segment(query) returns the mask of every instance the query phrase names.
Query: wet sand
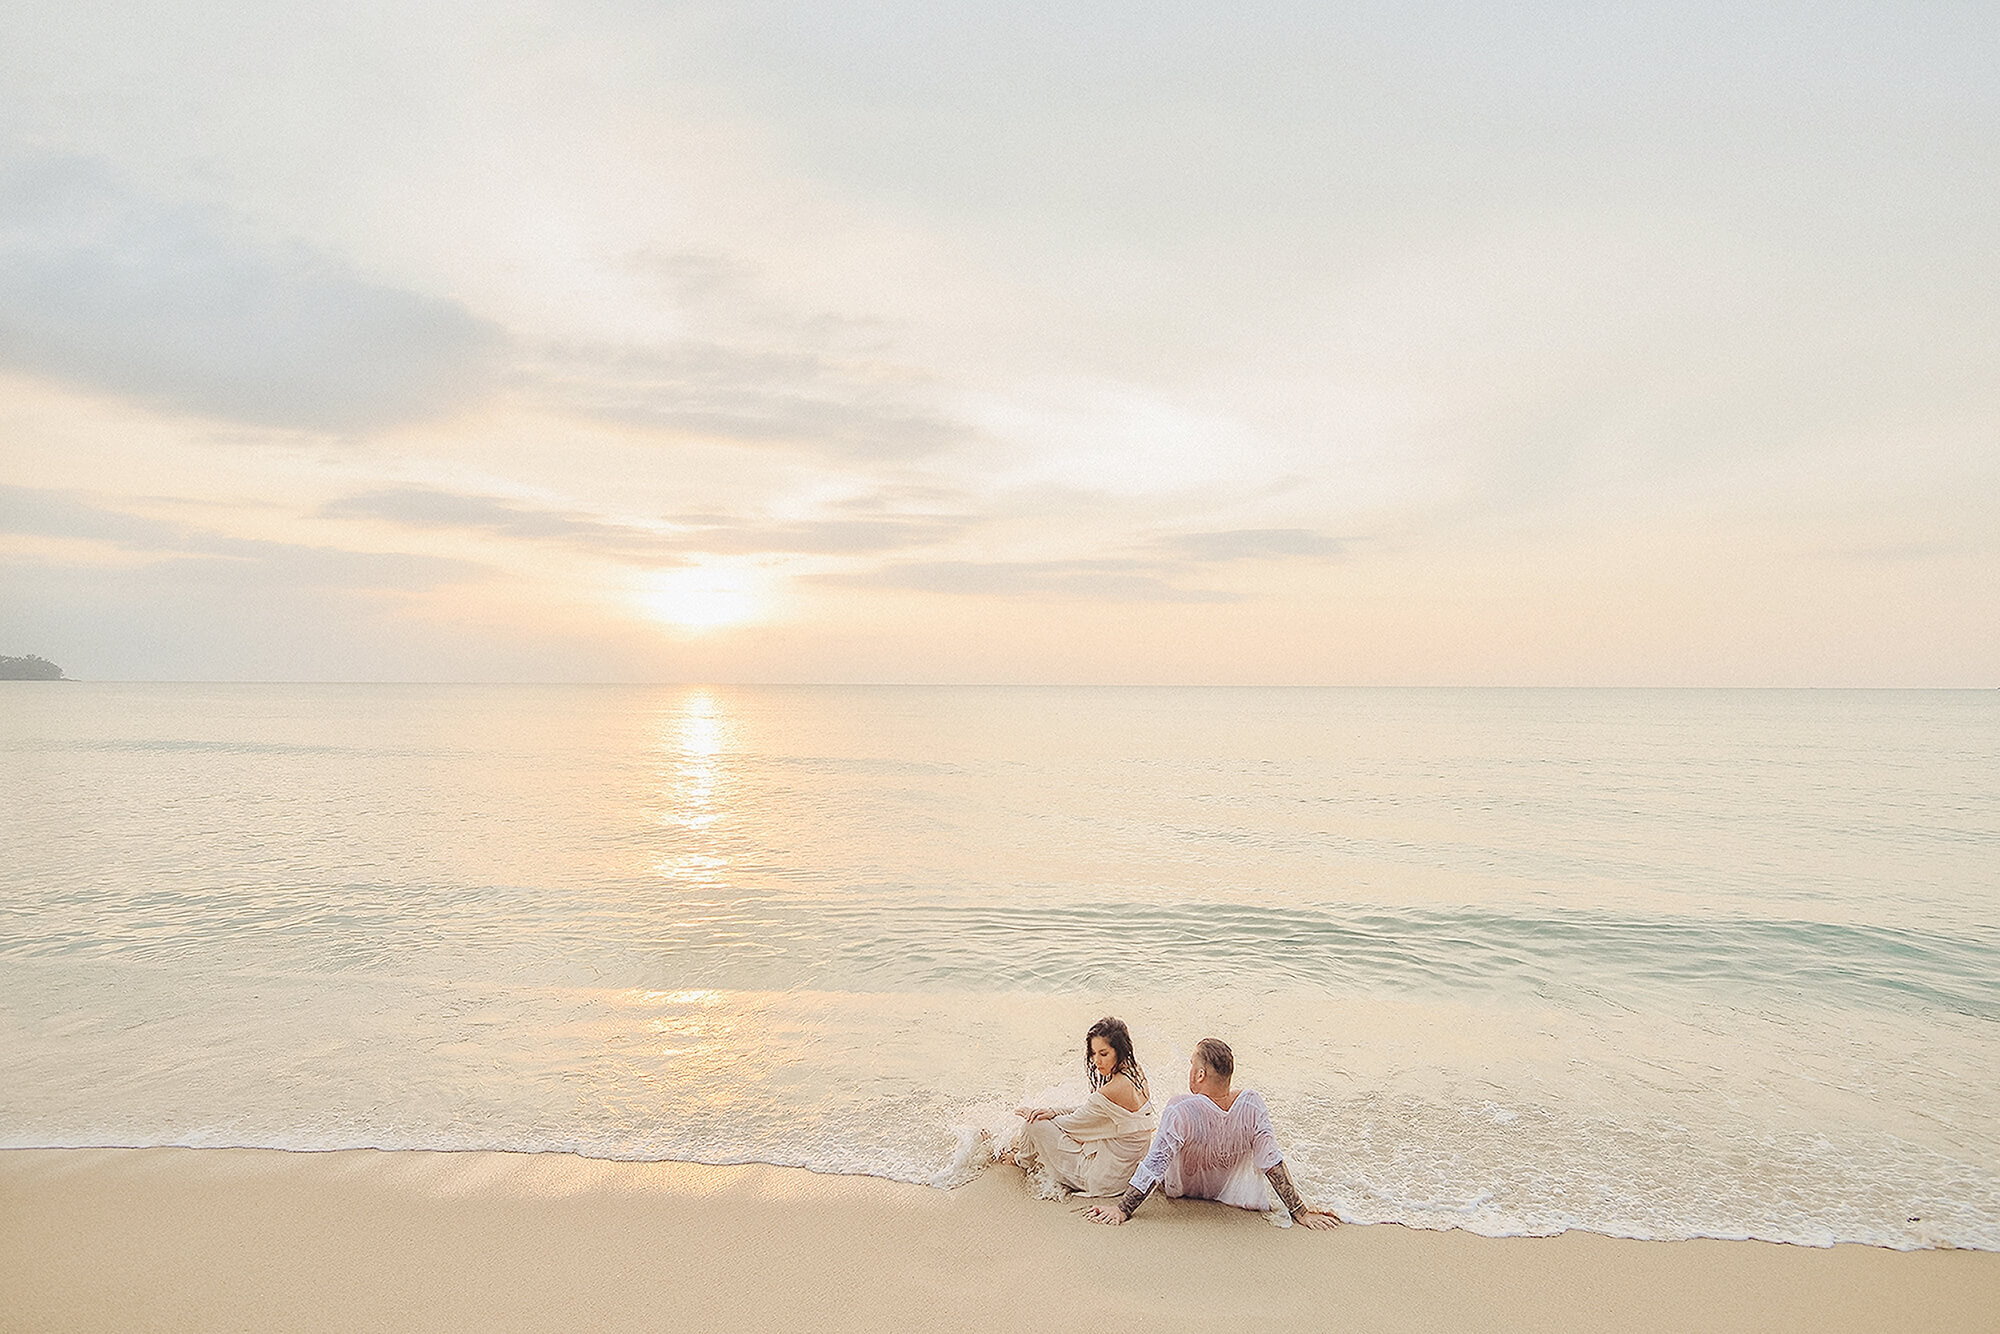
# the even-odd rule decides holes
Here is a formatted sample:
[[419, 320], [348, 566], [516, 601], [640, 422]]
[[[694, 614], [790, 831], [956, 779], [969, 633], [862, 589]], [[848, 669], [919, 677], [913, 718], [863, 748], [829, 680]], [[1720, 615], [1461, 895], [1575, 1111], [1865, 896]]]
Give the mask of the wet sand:
[[1376, 1225], [1313, 1233], [1219, 1206], [1155, 1199], [1125, 1228], [1090, 1226], [1068, 1206], [1033, 1200], [1016, 1171], [993, 1169], [957, 1192], [773, 1167], [610, 1162], [547, 1154], [142, 1149], [0, 1151], [0, 1326], [8, 1330], [545, 1330], [567, 1328], [1044, 1330], [1060, 1324], [1193, 1330], [1217, 1317], [1375, 1330], [1991, 1331], [2000, 1315], [2000, 1252], [1897, 1252], [1849, 1244], [1825, 1250], [1750, 1242], [1638, 1242], [1583, 1234], [1502, 1240]]

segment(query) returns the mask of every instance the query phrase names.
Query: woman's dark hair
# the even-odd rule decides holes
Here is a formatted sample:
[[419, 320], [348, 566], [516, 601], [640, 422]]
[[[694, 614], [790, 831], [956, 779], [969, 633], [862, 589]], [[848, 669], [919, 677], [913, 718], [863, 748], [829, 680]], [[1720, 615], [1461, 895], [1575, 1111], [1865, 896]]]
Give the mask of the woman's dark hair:
[[1123, 1021], [1114, 1017], [1106, 1017], [1093, 1024], [1087, 1032], [1084, 1044], [1084, 1054], [1087, 1073], [1092, 1089], [1100, 1088], [1107, 1079], [1100, 1075], [1091, 1060], [1092, 1039], [1104, 1038], [1118, 1059], [1113, 1074], [1125, 1073], [1143, 1099], [1146, 1095], [1146, 1081], [1142, 1070], [1135, 1057], [1129, 1030]]

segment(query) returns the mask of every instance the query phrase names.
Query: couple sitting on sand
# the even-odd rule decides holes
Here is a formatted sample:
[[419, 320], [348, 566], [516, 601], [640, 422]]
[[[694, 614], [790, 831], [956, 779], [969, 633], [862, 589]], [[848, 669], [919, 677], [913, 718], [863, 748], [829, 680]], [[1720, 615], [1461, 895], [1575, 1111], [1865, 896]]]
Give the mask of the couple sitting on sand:
[[1127, 1025], [1114, 1017], [1094, 1023], [1086, 1035], [1085, 1060], [1092, 1093], [1075, 1109], [1020, 1108], [1015, 1112], [1027, 1122], [1014, 1149], [1000, 1157], [1078, 1194], [1106, 1196], [1123, 1191], [1118, 1204], [1094, 1206], [1087, 1215], [1093, 1222], [1123, 1224], [1155, 1188], [1164, 1185], [1168, 1196], [1209, 1199], [1256, 1211], [1267, 1208], [1266, 1179], [1295, 1221], [1315, 1229], [1332, 1227], [1339, 1221], [1330, 1213], [1308, 1209], [1294, 1187], [1277, 1145], [1267, 1108], [1257, 1091], [1233, 1089], [1234, 1055], [1223, 1041], [1205, 1037], [1195, 1046], [1186, 1093], [1170, 1098], [1155, 1130], [1145, 1076], [1134, 1055]]

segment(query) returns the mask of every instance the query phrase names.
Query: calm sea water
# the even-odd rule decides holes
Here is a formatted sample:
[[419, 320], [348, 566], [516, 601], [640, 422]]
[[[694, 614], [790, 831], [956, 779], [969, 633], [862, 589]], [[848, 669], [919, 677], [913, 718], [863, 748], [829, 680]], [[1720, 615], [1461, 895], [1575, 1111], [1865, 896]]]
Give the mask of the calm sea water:
[[1617, 1235], [2000, 1246], [2000, 692], [1835, 692], [9, 685], [0, 690], [0, 1144], [484, 1148], [793, 1165], [950, 1185], [976, 1169], [966, 1145], [1020, 1101], [1079, 1088], [1081, 1031], [1105, 1012], [1127, 1018], [1160, 1094], [1176, 1088], [1196, 1038], [1222, 1035], [1269, 1102], [1302, 1188], [1348, 1217], [1508, 1235], [1579, 1227]]

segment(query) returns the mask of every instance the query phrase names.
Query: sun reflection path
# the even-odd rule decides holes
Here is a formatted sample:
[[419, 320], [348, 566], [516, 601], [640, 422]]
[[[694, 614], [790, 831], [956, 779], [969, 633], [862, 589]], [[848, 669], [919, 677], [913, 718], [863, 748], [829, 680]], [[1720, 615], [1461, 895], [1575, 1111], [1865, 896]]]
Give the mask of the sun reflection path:
[[728, 862], [715, 835], [730, 813], [722, 794], [727, 785], [725, 754], [732, 727], [723, 706], [710, 691], [698, 690], [689, 693], [661, 717], [661, 748], [668, 759], [663, 767], [665, 810], [661, 823], [676, 834], [655, 864], [655, 871], [673, 880], [700, 885], [716, 884]]

